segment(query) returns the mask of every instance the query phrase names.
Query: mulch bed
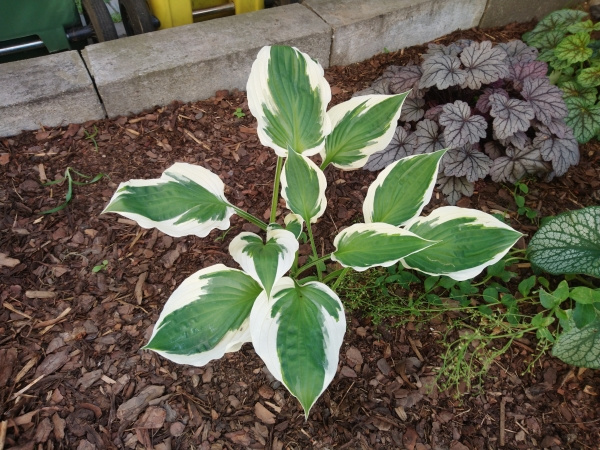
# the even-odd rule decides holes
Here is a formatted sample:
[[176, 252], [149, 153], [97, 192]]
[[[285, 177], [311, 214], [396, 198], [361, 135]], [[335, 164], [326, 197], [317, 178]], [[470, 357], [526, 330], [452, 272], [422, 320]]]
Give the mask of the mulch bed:
[[[399, 328], [393, 318], [377, 325], [357, 310], [348, 317], [348, 331], [341, 351], [339, 373], [305, 420], [298, 402], [270, 375], [250, 345], [202, 368], [175, 365], [151, 352], [141, 351], [166, 300], [180, 282], [198, 269], [218, 263], [236, 267], [226, 248], [238, 232], [254, 228], [234, 215], [230, 232], [214, 232], [206, 238], [172, 238], [154, 230], [146, 230], [117, 215], [100, 215], [119, 182], [134, 178], [156, 178], [176, 160], [200, 164], [218, 174], [226, 184], [229, 200], [260, 217], [268, 217], [275, 162], [274, 153], [260, 144], [243, 92], [219, 92], [211, 99], [190, 104], [173, 103], [138, 115], [25, 133], [0, 140], [0, 253], [0, 363], [0, 447], [18, 449], [109, 449], [114, 448], [181, 449], [286, 448], [391, 449], [597, 448], [600, 441], [600, 372], [571, 367], [548, 355], [541, 358], [529, 373], [523, 373], [531, 359], [536, 337], [513, 347], [490, 368], [482, 386], [460, 394], [439, 391], [434, 382], [442, 351], [440, 328], [449, 316], [430, 324], [409, 321]], [[581, 147], [582, 162], [558, 180], [534, 183], [526, 201], [544, 216], [599, 203], [600, 197], [600, 145], [595, 141]], [[315, 227], [318, 247], [328, 251], [338, 229], [355, 221], [374, 173], [327, 170], [329, 210]], [[369, 85], [389, 65], [416, 61], [426, 47], [420, 46], [377, 56], [362, 63], [325, 70], [334, 94], [333, 105]], [[459, 205], [486, 210], [517, 211], [507, 187], [487, 180], [477, 184], [474, 196], [460, 200]], [[110, 176], [92, 185], [75, 186], [72, 201], [65, 210], [46, 216], [38, 214], [63, 202], [67, 184], [44, 187], [39, 181], [59, 179], [68, 166], [87, 175], [106, 174]], [[435, 41], [445, 43], [461, 38], [499, 42], [517, 38], [534, 24], [524, 24], [489, 30], [464, 30]], [[512, 225], [530, 237], [537, 227], [512, 213]], [[432, 206], [444, 205], [443, 196], [435, 193]], [[239, 119], [233, 114], [238, 107], [247, 115]]]

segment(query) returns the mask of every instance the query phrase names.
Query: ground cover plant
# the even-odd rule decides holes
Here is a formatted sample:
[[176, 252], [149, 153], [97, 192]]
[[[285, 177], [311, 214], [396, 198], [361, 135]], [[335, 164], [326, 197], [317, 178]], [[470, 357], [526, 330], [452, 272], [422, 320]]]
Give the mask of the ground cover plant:
[[[439, 164], [446, 150], [399, 159], [380, 174], [368, 190], [363, 207], [364, 223], [357, 223], [341, 231], [334, 239], [335, 252], [319, 256], [311, 227], [325, 212], [326, 179], [323, 170], [330, 164], [345, 171], [361, 168], [371, 154], [388, 146], [406, 94], [360, 96], [326, 110], [332, 94], [321, 67], [307, 55], [288, 46], [263, 47], [252, 67], [247, 87], [250, 109], [258, 121], [258, 138], [278, 155], [269, 225], [226, 200], [222, 180], [203, 167], [177, 163], [156, 180], [134, 180], [121, 184], [105, 210], [133, 219], [146, 228], [155, 227], [171, 236], [196, 235], [203, 238], [214, 229], [228, 230], [230, 217], [235, 213], [266, 232], [266, 240], [251, 232], [242, 232], [233, 239], [228, 250], [243, 271], [219, 265], [204, 268], [187, 278], [169, 298], [146, 347], [178, 363], [202, 366], [250, 341], [271, 372], [300, 401], [308, 418], [311, 407], [333, 379], [346, 326], [344, 310], [338, 295], [324, 283], [343, 275], [349, 267], [361, 272], [375, 266], [389, 266], [400, 261], [407, 267], [434, 275], [445, 275], [457, 280], [470, 279], [501, 258], [522, 235], [492, 216], [476, 210], [453, 207], [440, 207], [426, 217], [418, 216], [431, 198]], [[297, 267], [299, 241], [304, 225], [313, 251], [310, 263]], [[290, 213], [278, 224], [276, 215], [280, 187]], [[329, 258], [345, 268], [325, 276], [321, 266]], [[322, 160], [320, 169], [309, 157], [318, 154]], [[306, 276], [306, 271], [315, 265], [317, 276]]]
[[567, 124], [571, 127], [578, 142], [585, 143], [600, 133], [600, 105], [598, 101], [598, 86], [600, 86], [600, 42], [591, 35], [600, 29], [600, 24], [592, 22], [585, 11], [565, 9], [551, 13], [540, 21], [535, 28], [523, 35], [523, 40], [540, 51], [537, 60], [547, 62], [550, 80], [563, 91], [563, 98], [568, 109]]
[[411, 90], [405, 104], [398, 128], [390, 145], [386, 149], [371, 156], [365, 168], [369, 170], [379, 170], [401, 157], [432, 152], [442, 148], [449, 149], [442, 161], [438, 186], [452, 205], [461, 197], [472, 195], [475, 182], [490, 175], [493, 181], [514, 183], [527, 175], [544, 176], [548, 178], [564, 175], [570, 166], [579, 162], [579, 149], [572, 131], [564, 122], [568, 112], [562, 97], [562, 93], [547, 77], [547, 63], [536, 60], [538, 50], [518, 40], [493, 45], [491, 41], [474, 42], [469, 40], [459, 40], [448, 45], [430, 44], [420, 63], [389, 67], [371, 87], [357, 94], [380, 93], [391, 94]]

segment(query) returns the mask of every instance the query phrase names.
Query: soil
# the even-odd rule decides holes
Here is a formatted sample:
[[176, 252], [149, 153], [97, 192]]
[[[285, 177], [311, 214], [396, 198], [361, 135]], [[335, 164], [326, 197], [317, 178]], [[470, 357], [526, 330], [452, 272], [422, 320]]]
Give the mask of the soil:
[[[203, 240], [194, 237], [172, 238], [112, 214], [100, 215], [121, 180], [156, 178], [176, 160], [200, 164], [218, 174], [228, 187], [226, 194], [233, 203], [267, 219], [275, 164], [274, 152], [260, 145], [244, 92], [218, 92], [212, 99], [189, 104], [174, 103], [138, 115], [25, 133], [0, 140], [0, 231], [0, 448], [39, 449], [221, 449], [225, 448], [450, 449], [598, 448], [600, 440], [600, 371], [573, 368], [546, 354], [526, 372], [536, 345], [535, 335], [516, 342], [490, 368], [482, 384], [460, 392], [436, 389], [435, 377], [443, 351], [440, 330], [451, 315], [430, 323], [390, 318], [377, 325], [359, 310], [350, 313], [337, 376], [305, 420], [299, 404], [268, 372], [250, 345], [200, 368], [175, 365], [153, 353], [141, 350], [168, 296], [183, 279], [200, 268], [219, 263], [237, 267], [226, 249], [233, 235], [253, 228], [234, 215], [229, 233], [214, 232]], [[600, 144], [595, 141], [580, 147], [582, 162], [559, 180], [533, 183], [527, 201], [542, 217], [599, 203], [600, 195]], [[315, 227], [318, 246], [327, 252], [338, 229], [353, 222], [360, 213], [366, 190], [376, 175], [365, 171], [343, 172], [327, 169], [329, 210]], [[369, 85], [389, 65], [416, 61], [426, 47], [421, 46], [379, 55], [365, 62], [326, 70], [336, 104]], [[507, 187], [487, 180], [477, 184], [474, 196], [460, 200], [460, 206], [509, 212], [513, 226], [530, 237], [537, 227], [514, 212], [517, 208]], [[61, 205], [67, 193], [67, 183], [44, 187], [40, 181], [60, 179], [68, 167], [90, 176], [102, 173], [109, 175], [94, 184], [73, 187], [72, 201], [61, 211], [45, 216], [39, 212]], [[445, 44], [460, 38], [498, 42], [518, 38], [532, 23], [495, 29], [461, 31], [435, 41]], [[436, 192], [431, 206], [444, 205], [443, 197]], [[233, 115], [240, 107], [245, 117]]]

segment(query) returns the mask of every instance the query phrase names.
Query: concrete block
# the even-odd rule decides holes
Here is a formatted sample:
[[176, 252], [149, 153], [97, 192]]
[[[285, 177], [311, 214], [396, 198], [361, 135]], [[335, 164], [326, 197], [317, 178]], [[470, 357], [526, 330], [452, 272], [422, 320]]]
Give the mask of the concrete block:
[[514, 22], [526, 22], [535, 19], [541, 19], [552, 11], [564, 8], [572, 8], [583, 2], [580, 0], [535, 0], [531, 1], [515, 0], [488, 0], [488, 3], [480, 23], [481, 28], [501, 26]]
[[219, 89], [245, 89], [252, 62], [261, 48], [266, 45], [293, 45], [317, 59], [324, 67], [328, 67], [331, 36], [331, 28], [308, 9], [298, 4], [294, 4], [165, 30], [120, 40], [107, 42], [86, 47], [83, 52], [109, 117], [137, 113], [145, 109], [167, 104], [174, 100], [189, 102], [209, 98]]
[[315, 12], [333, 28], [333, 38], [330, 65], [344, 65], [365, 60], [387, 49], [393, 51], [427, 42], [458, 29], [467, 29], [478, 25], [486, 5], [486, 0], [320, 0], [304, 0], [303, 4]]
[[0, 64], [0, 136], [16, 135], [23, 130], [34, 130], [44, 126], [53, 127], [105, 118], [105, 113], [94, 88], [92, 81], [80, 56], [76, 50], [25, 60]]

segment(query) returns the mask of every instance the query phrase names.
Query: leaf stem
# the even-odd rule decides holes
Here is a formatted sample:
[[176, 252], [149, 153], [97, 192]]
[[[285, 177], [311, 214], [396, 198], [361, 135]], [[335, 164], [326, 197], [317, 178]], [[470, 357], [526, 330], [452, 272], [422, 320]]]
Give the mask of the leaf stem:
[[[316, 262], [320, 259], [319, 258], [315, 243], [311, 225], [310, 220], [306, 222], [308, 234], [315, 262]], [[318, 264], [316, 264], [317, 271], [319, 280], [322, 280], [322, 272]]]
[[277, 160], [275, 177], [274, 182], [273, 189], [273, 193], [271, 207], [270, 223], [274, 223], [276, 220], [276, 213], [279, 196], [280, 177], [283, 164], [283, 158], [278, 156]]
[[257, 218], [251, 214], [233, 205], [230, 205], [235, 211], [239, 216], [243, 218], [257, 226], [262, 230], [265, 231], [267, 230], [267, 224], [261, 220]]
[[335, 292], [341, 283], [346, 274], [350, 269], [350, 267], [345, 267], [337, 278], [337, 279], [331, 288], [334, 292]]

